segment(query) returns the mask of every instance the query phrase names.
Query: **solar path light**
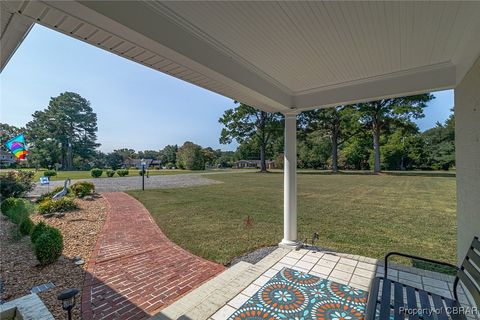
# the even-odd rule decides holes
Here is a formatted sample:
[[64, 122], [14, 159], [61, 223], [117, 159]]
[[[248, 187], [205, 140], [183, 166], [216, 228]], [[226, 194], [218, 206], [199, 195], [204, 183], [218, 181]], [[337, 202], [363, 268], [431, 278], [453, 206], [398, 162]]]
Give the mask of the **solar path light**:
[[79, 292], [79, 290], [74, 288], [63, 290], [57, 297], [62, 303], [62, 308], [66, 311], [68, 312], [68, 320], [72, 320], [72, 310], [75, 305], [76, 301], [76, 296]]

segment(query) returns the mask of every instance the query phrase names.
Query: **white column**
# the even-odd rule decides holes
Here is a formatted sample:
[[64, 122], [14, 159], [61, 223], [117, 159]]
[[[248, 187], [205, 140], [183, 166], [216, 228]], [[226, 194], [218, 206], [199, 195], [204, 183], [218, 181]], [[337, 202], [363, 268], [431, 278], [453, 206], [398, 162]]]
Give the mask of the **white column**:
[[457, 256], [459, 262], [463, 260], [465, 255], [474, 236], [480, 236], [480, 89], [480, 56], [476, 62], [455, 89], [455, 134], [456, 156], [457, 214]]
[[279, 246], [290, 248], [295, 248], [299, 247], [299, 243], [297, 240], [297, 159], [296, 136], [296, 114], [285, 114], [284, 151], [284, 237]]

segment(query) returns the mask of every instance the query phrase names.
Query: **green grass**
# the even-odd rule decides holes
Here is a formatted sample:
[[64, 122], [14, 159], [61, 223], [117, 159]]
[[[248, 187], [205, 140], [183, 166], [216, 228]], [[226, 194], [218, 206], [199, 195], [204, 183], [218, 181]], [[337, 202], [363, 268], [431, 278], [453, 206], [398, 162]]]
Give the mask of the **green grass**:
[[[50, 177], [50, 181], [61, 180], [65, 180], [66, 178], [75, 179], [91, 179], [92, 177], [89, 171], [57, 171], [57, 176]], [[149, 170], [149, 175], [166, 175], [183, 174], [195, 172], [190, 170], [181, 170], [179, 169], [171, 170], [165, 169], [167, 170]], [[129, 176], [139, 176], [138, 170], [134, 169], [129, 169]], [[43, 171], [37, 171], [35, 174], [35, 179], [37, 182], [42, 175], [43, 177]], [[100, 178], [106, 178], [106, 170], [105, 170]], [[119, 177], [117, 174], [113, 177]]]
[[[337, 175], [313, 174], [304, 173], [298, 175], [298, 226], [299, 238], [310, 237], [313, 232], [320, 232], [318, 245], [344, 252], [378, 258], [382, 258], [386, 252], [394, 250], [451, 262], [455, 262], [456, 239], [456, 222], [455, 177], [372, 175], [359, 174]], [[235, 257], [262, 246], [278, 244], [283, 235], [283, 176], [279, 173], [262, 174], [258, 173], [231, 173], [207, 176], [224, 183], [213, 185], [178, 189], [133, 191], [129, 193], [142, 202], [168, 237], [191, 252], [217, 262], [226, 263]], [[248, 214], [253, 218], [253, 228], [245, 231], [244, 220]]]

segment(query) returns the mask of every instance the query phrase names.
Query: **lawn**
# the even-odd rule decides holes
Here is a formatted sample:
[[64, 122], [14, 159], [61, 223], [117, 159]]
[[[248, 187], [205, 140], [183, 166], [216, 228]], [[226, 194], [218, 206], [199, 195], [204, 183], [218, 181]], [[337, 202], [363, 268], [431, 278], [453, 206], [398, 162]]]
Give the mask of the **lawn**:
[[[59, 180], [65, 180], [66, 178], [75, 179], [91, 179], [92, 177], [90, 171], [57, 171], [57, 176], [50, 177], [50, 181]], [[163, 170], [149, 170], [149, 175], [170, 175], [179, 174], [192, 173], [192, 170], [168, 169]], [[129, 176], [139, 176], [139, 171], [135, 169], [129, 169]], [[38, 181], [41, 176], [43, 176], [43, 170], [35, 172], [35, 181]], [[100, 178], [107, 178], [105, 170]], [[119, 177], [117, 174], [113, 177]]]
[[[393, 250], [406, 252], [451, 262], [455, 262], [456, 239], [456, 219], [455, 178], [438, 176], [408, 176], [352, 174], [329, 175], [325, 174], [302, 173], [298, 175], [298, 226], [299, 238], [311, 237], [312, 232], [320, 233], [319, 245], [344, 252], [378, 258], [382, 258], [386, 252]], [[221, 263], [228, 263], [231, 259], [261, 246], [278, 244], [283, 235], [283, 177], [281, 173], [262, 174], [258, 173], [229, 173], [207, 177], [224, 182], [215, 185], [177, 189], [134, 191], [128, 192], [143, 203], [169, 238], [193, 253]], [[249, 214], [253, 221], [253, 228], [246, 230], [243, 222]]]

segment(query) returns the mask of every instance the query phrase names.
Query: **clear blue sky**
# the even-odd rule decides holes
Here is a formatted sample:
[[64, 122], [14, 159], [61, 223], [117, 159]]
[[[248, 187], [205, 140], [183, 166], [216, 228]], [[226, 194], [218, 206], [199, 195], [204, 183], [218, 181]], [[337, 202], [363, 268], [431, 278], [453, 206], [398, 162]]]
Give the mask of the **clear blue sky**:
[[[46, 28], [36, 25], [31, 31], [3, 71], [0, 77], [1, 102], [0, 121], [14, 126], [24, 126], [31, 118], [32, 113], [47, 106], [50, 98], [66, 91], [76, 92], [89, 100], [98, 117], [98, 140], [103, 145], [99, 148], [105, 152], [124, 147], [140, 150], [150, 149], [157, 150], [168, 144], [182, 144], [187, 139], [203, 146], [232, 150], [236, 148], [235, 144], [227, 146], [219, 144], [218, 140], [222, 126], [217, 122], [223, 112], [234, 105], [232, 100], [130, 61]], [[426, 117], [418, 121], [419, 127], [423, 130], [430, 128], [438, 121], [443, 122], [449, 115], [449, 110], [453, 105], [453, 90], [435, 93], [436, 99], [431, 102], [425, 111]]]

